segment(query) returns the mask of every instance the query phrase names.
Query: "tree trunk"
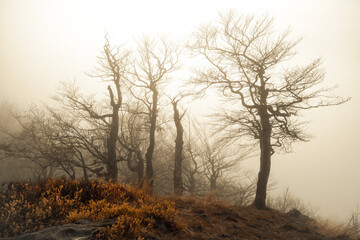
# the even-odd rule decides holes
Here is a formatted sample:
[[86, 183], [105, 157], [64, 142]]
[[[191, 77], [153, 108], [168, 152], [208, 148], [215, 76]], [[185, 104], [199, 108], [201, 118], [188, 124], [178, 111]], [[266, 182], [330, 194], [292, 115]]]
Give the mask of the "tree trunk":
[[87, 171], [87, 168], [84, 164], [82, 167], [84, 180], [86, 181], [90, 180], [89, 179]]
[[112, 180], [116, 182], [118, 178], [118, 171], [116, 155], [116, 145], [118, 133], [119, 126], [119, 117], [118, 115], [119, 107], [120, 106], [117, 105], [113, 106], [112, 121], [110, 125], [110, 129], [109, 136], [107, 142], [108, 157], [106, 165], [107, 169], [108, 180]]
[[259, 209], [266, 209], [266, 203], [267, 185], [270, 173], [271, 161], [271, 131], [272, 131], [270, 122], [270, 118], [265, 108], [259, 110], [259, 112], [261, 123], [261, 127], [262, 127], [260, 135], [260, 149], [261, 153], [260, 160], [260, 170], [258, 176], [257, 186], [255, 199], [253, 203], [254, 206]]
[[141, 151], [137, 151], [136, 153], [138, 161], [137, 173], [138, 175], [138, 182], [140, 189], [143, 185], [143, 184], [144, 178], [143, 180], [144, 174], [144, 160], [142, 156], [141, 155]]
[[153, 94], [152, 99], [152, 108], [150, 114], [150, 126], [149, 141], [149, 145], [147, 149], [147, 151], [145, 155], [146, 167], [146, 172], [145, 170], [146, 176], [145, 181], [146, 181], [148, 193], [151, 194], [153, 193], [154, 177], [153, 167], [152, 163], [154, 150], [155, 148], [155, 133], [156, 127], [157, 113], [157, 109], [158, 93], [156, 87], [153, 87], [152, 90]]
[[196, 180], [194, 174], [196, 173], [190, 173], [189, 186], [189, 191], [191, 196], [195, 196], [196, 190]]
[[[143, 184], [143, 180], [144, 164], [144, 160], [142, 157], [141, 151], [139, 150], [135, 150], [137, 151], [132, 151], [128, 157], [127, 161], [129, 170], [138, 174], [137, 181], [138, 187], [141, 188]], [[137, 160], [137, 161], [135, 160], [136, 158]]]
[[81, 167], [83, 172], [83, 177], [85, 181], [88, 181], [89, 180], [88, 171], [87, 167], [82, 154], [80, 150], [79, 152], [80, 156], [79, 159], [81, 163]]
[[175, 159], [174, 168], [174, 193], [175, 195], [179, 195], [181, 196], [183, 192], [182, 179], [182, 170], [183, 150], [183, 128], [181, 122], [181, 118], [179, 114], [179, 112], [177, 108], [177, 102], [173, 100], [172, 105], [173, 103], [174, 116], [174, 120], [177, 131], [177, 133], [175, 143], [175, 154], [174, 161]]
[[217, 188], [217, 179], [215, 177], [211, 177], [210, 180], [210, 191], [215, 191]]

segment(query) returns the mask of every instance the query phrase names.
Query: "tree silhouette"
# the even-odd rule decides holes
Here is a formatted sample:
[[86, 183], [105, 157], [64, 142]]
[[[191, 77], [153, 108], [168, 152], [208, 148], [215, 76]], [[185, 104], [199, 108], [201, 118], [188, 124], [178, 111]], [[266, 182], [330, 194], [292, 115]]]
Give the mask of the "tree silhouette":
[[258, 176], [256, 195], [253, 205], [260, 209], [266, 208], [266, 193], [271, 163], [271, 157], [277, 147], [287, 150], [293, 141], [306, 141], [302, 123], [296, 120], [301, 110], [341, 104], [348, 100], [331, 94], [334, 88], [326, 88], [318, 85], [324, 80], [324, 72], [321, 66], [321, 61], [317, 59], [304, 67], [297, 67], [285, 70], [284, 62], [290, 60], [294, 55], [294, 48], [300, 40], [289, 40], [289, 30], [279, 34], [273, 30], [273, 19], [266, 16], [258, 18], [238, 15], [232, 11], [228, 13], [221, 15], [218, 21], [201, 27], [193, 35], [194, 40], [188, 44], [193, 53], [205, 58], [208, 67], [199, 69], [193, 82], [201, 86], [203, 91], [213, 86], [217, 88], [231, 105], [231, 109], [217, 114], [221, 126], [218, 130], [227, 131], [229, 138], [239, 139], [244, 136], [250, 136], [257, 140], [260, 146], [260, 170]]

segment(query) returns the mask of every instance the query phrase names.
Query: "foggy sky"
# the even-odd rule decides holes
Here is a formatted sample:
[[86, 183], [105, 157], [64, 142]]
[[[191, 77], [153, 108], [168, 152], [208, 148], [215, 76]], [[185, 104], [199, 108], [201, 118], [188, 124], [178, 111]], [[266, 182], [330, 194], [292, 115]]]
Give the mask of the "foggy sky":
[[[297, 48], [299, 54], [293, 60], [300, 65], [308, 63], [321, 56], [326, 73], [324, 86], [339, 85], [336, 94], [345, 97], [352, 97], [351, 101], [341, 106], [312, 110], [304, 114], [303, 119], [310, 121], [307, 131], [314, 137], [310, 142], [295, 144], [291, 154], [274, 154], [272, 162], [271, 178], [277, 182], [277, 192], [287, 187], [297, 196], [319, 209], [320, 215], [344, 221], [360, 203], [360, 64], [360, 0], [287, 1], [223, 1], [188, 0], [176, 1], [75, 1], [0, 0], [0, 101], [6, 101], [25, 106], [33, 102], [47, 101], [59, 85], [59, 81], [70, 81], [77, 78], [88, 91], [96, 91], [94, 81], [85, 74], [96, 66], [96, 57], [103, 45], [105, 31], [109, 32], [113, 44], [135, 41], [133, 37], [143, 34], [163, 35], [167, 34], [179, 39], [195, 30], [196, 26], [217, 17], [217, 12], [231, 8], [245, 14], [268, 14], [275, 17], [275, 25], [281, 30], [291, 27], [293, 37], [305, 37]], [[243, 167], [252, 169], [256, 174], [259, 164], [257, 158], [243, 162]]]

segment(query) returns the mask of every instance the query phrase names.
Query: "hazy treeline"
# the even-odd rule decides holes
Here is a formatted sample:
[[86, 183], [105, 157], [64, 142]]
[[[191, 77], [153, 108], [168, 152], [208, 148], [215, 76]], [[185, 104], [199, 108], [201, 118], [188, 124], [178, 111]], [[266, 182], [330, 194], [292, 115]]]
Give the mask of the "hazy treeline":
[[[2, 150], [1, 163], [1, 182], [17, 179], [32, 180], [39, 180], [54, 176], [59, 177], [92, 179], [97, 178], [109, 179], [107, 169], [107, 136], [110, 128], [101, 120], [92, 118], [79, 109], [74, 109], [58, 103], [44, 106], [33, 105], [28, 109], [20, 110], [15, 106], [10, 106], [5, 103], [2, 104], [2, 125], [1, 146]], [[233, 148], [225, 143], [219, 143], [202, 124], [191, 118], [188, 113], [182, 120], [184, 130], [183, 134], [182, 169], [182, 188], [184, 195], [203, 196], [210, 193], [239, 204], [251, 204], [255, 189], [255, 177], [250, 174], [240, 170], [239, 163], [250, 153], [244, 149], [240, 154], [235, 152]], [[120, 112], [119, 129], [119, 140], [116, 146], [117, 156], [118, 176], [117, 180], [129, 184], [139, 184], [139, 179], [141, 175], [136, 168], [139, 161], [144, 161], [148, 145], [149, 125], [146, 118], [141, 116], [142, 112], [124, 110]], [[170, 112], [159, 112], [159, 122], [156, 129], [156, 146], [154, 152], [154, 190], [156, 194], [172, 194], [174, 190], [173, 178], [174, 166], [176, 129]], [[110, 106], [102, 106], [101, 101], [96, 104], [96, 108], [101, 109], [105, 112]], [[64, 87], [74, 87], [73, 83], [66, 83]], [[61, 101], [66, 98], [62, 95], [56, 99]], [[122, 146], [125, 142], [131, 146], [126, 148]], [[130, 147], [137, 151], [130, 151]]]
[[[179, 194], [202, 196], [210, 193], [238, 204], [251, 204], [255, 189], [255, 177], [245, 172], [239, 173], [239, 163], [251, 153], [247, 148], [234, 150], [234, 146], [218, 137], [214, 137], [212, 132], [187, 111], [183, 102], [194, 97], [195, 92], [180, 92], [174, 96], [169, 96], [166, 91], [166, 85], [172, 81], [171, 75], [179, 66], [180, 46], [176, 46], [164, 39], [144, 38], [140, 41], [136, 52], [123, 47], [111, 47], [106, 35], [103, 51], [99, 57], [99, 64], [89, 76], [101, 79], [105, 83], [102, 92], [107, 93], [104, 98], [85, 93], [76, 82], [63, 82], [50, 104], [32, 105], [26, 109], [21, 109], [2, 102], [1, 136], [2, 164], [3, 172], [1, 180], [26, 179], [38, 180], [54, 176], [63, 176], [74, 179], [79, 178], [89, 179], [100, 178], [138, 185], [147, 184], [146, 188], [154, 188], [155, 194], [172, 194], [175, 190], [174, 185], [176, 149], [175, 139], [181, 134], [182, 149], [180, 159], [181, 177]], [[115, 142], [115, 157], [109, 158], [109, 150], [114, 121], [118, 122]], [[149, 158], [153, 167], [153, 172], [149, 178], [144, 179], [148, 173]]]

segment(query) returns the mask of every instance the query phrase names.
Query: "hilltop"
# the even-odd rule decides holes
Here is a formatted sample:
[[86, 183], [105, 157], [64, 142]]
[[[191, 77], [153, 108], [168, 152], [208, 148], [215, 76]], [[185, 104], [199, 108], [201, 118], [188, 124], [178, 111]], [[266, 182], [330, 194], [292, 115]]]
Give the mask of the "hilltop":
[[340, 233], [328, 233], [317, 221], [306, 216], [294, 209], [285, 214], [273, 209], [259, 210], [250, 206], [246, 207], [232, 206], [204, 199], [176, 198], [175, 201], [175, 207], [177, 211], [178, 219], [186, 225], [181, 231], [175, 232], [165, 231], [164, 227], [160, 229], [155, 228], [151, 232], [152, 239], [243, 239], [291, 239], [322, 240], [329, 239], [333, 240], [337, 239], [340, 240], [351, 239]]
[[214, 239], [292, 239], [323, 240], [327, 239], [336, 240], [351, 239], [340, 233], [332, 233], [326, 232], [317, 221], [302, 214], [295, 209], [286, 214], [271, 209], [259, 210], [252, 207], [245, 207], [233, 206], [218, 202], [211, 198], [173, 197], [164, 198], [149, 196], [144, 191], [128, 186], [116, 183], [109, 183], [98, 180], [86, 181], [81, 180], [50, 179], [36, 183], [13, 182], [0, 194], [0, 237], [16, 239], [105, 239]]

